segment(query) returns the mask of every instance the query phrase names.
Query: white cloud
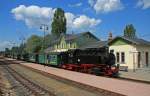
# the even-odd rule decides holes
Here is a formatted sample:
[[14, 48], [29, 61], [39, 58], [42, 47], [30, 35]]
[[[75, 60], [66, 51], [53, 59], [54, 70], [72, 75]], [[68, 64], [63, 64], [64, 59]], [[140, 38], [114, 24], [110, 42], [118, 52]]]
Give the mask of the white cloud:
[[88, 4], [89, 2], [90, 6], [94, 6], [94, 5], [96, 2], [96, 0], [88, 0]]
[[85, 15], [83, 15], [77, 16], [71, 13], [66, 13], [65, 15], [67, 19], [67, 28], [69, 28], [69, 30], [78, 31], [88, 31], [92, 29], [97, 26], [97, 25], [101, 23], [101, 20], [99, 19], [92, 18], [88, 17]]
[[69, 13], [65, 13], [65, 16], [67, 20], [67, 30], [68, 28], [72, 30], [73, 30], [74, 26], [73, 25], [74, 19], [76, 18], [74, 14], [67, 12]]
[[20, 6], [13, 9], [12, 10], [11, 12], [13, 13], [16, 19], [17, 20], [21, 20], [25, 22], [27, 26], [28, 25], [30, 27], [38, 27], [42, 24], [46, 24], [50, 25], [51, 24], [51, 20], [53, 17], [53, 16], [55, 9], [50, 8], [46, 7], [41, 7], [33, 5], [29, 6], [28, 7], [24, 5], [20, 5]]
[[117, 11], [123, 9], [123, 5], [121, 1], [122, 0], [89, 0], [88, 2], [94, 10], [98, 13], [106, 13], [114, 11]]
[[87, 27], [91, 28], [97, 25], [101, 22], [101, 20], [97, 20], [93, 18], [90, 18], [84, 15], [83, 15], [79, 16], [79, 17], [75, 19], [73, 23], [75, 28], [87, 28]]
[[142, 9], [145, 9], [150, 8], [150, 0], [139, 0], [137, 4], [138, 7], [142, 7]]
[[70, 7], [78, 7], [82, 6], [82, 5], [81, 1], [80, 3], [72, 4], [67, 5]]
[[[39, 29], [40, 24], [48, 24], [50, 27], [55, 10], [55, 9], [47, 7], [41, 7], [33, 5], [31, 6], [29, 6], [21, 5], [13, 9], [12, 10], [11, 12], [13, 13], [17, 21], [18, 20], [24, 21], [27, 26], [31, 28], [33, 27], [37, 27]], [[101, 20], [99, 19], [91, 18], [85, 15], [76, 15], [72, 13], [68, 12], [65, 13], [65, 14], [67, 21], [67, 30], [70, 31], [88, 31], [96, 26], [101, 23]]]

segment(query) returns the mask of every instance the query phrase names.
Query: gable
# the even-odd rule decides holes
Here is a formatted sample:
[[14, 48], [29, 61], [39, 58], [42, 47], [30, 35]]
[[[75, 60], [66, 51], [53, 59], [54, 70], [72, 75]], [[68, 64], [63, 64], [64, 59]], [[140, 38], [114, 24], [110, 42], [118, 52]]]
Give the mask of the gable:
[[115, 45], [129, 45], [131, 43], [129, 41], [119, 38], [113, 41], [109, 44], [110, 46]]
[[89, 32], [87, 32], [87, 33], [82, 36], [84, 36], [89, 39], [93, 39], [94, 40], [99, 41], [99, 39], [91, 33]]
[[86, 43], [86, 45], [92, 42], [95, 42], [100, 41], [98, 38], [91, 33], [89, 32], [84, 32], [86, 33], [72, 34], [62, 34], [58, 39], [54, 41], [51, 45], [52, 48], [49, 48], [54, 50], [59, 49], [66, 49], [75, 48], [79, 48], [81, 46], [85, 45]]

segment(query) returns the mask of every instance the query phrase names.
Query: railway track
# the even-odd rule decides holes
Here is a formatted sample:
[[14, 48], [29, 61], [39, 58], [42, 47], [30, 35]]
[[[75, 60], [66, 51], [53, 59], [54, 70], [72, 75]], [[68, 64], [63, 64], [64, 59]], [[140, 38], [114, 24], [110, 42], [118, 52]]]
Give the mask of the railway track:
[[[134, 82], [141, 83], [150, 84], [150, 82], [148, 81], [140, 80], [128, 78], [120, 77], [119, 76], [115, 78], [113, 77], [112, 76], [113, 79], [122, 80]], [[12, 63], [10, 62], [16, 63], [10, 60], [6, 61], [10, 63]], [[102, 77], [110, 78], [112, 77], [104, 76]], [[21, 66], [23, 66], [22, 64]], [[24, 67], [26, 67], [25, 65]]]
[[[100, 94], [100, 95], [97, 96], [124, 96], [124, 95], [113, 92], [107, 90], [99, 89], [101, 88], [96, 88], [92, 86], [87, 85], [79, 83], [79, 82], [72, 81], [61, 77], [55, 76], [57, 75], [47, 73], [39, 70], [37, 69], [32, 68], [28, 66], [24, 65], [18, 63], [18, 64], [14, 61], [14, 62], [10, 60], [11, 61], [7, 60], [9, 61], [6, 60], [5, 62], [9, 64], [15, 64], [16, 66], [16, 63], [18, 67], [19, 64], [20, 68], [22, 65], [22, 67], [26, 67], [26, 68], [35, 72], [38, 73], [42, 74], [43, 76], [55, 79], [60, 82], [67, 83], [65, 84], [70, 84], [72, 86], [76, 86], [82, 89], [89, 90], [87, 91], [92, 92]], [[133, 81], [139, 83], [147, 83], [149, 82], [144, 82], [137, 80], [130, 80], [123, 78], [113, 78], [115, 79], [119, 79], [128, 81], [132, 81], [133, 83]], [[26, 95], [29, 96], [31, 95]], [[106, 78], [108, 78], [107, 76]], [[78, 94], [77, 96], [79, 96]]]
[[[49, 91], [48, 90], [41, 87], [37, 84], [36, 84], [32, 81], [28, 79], [21, 75], [13, 69], [11, 67], [10, 68], [8, 64], [4, 64], [6, 65], [2, 65], [3, 69], [8, 72], [6, 73], [9, 74], [11, 81], [15, 82], [14, 83], [18, 82], [17, 86], [12, 86], [15, 87], [22, 87], [20, 88], [24, 89], [24, 91], [22, 95], [20, 96], [57, 96], [55, 94]], [[3, 63], [5, 62], [0, 62]]]
[[[46, 73], [39, 70], [28, 67], [24, 65], [19, 64], [19, 66], [21, 66], [31, 70], [38, 73], [43, 75], [44, 76], [52, 78], [60, 82], [71, 85], [71, 86], [75, 86], [82, 89], [86, 90], [93, 93], [100, 94], [97, 96], [124, 96], [124, 95], [110, 91], [102, 89], [97, 88], [92, 86], [87, 85], [77, 82], [73, 81], [60, 77], [59, 77], [55, 75]], [[11, 63], [14, 64], [16, 63], [11, 61], [7, 60], [9, 61], [4, 61], [9, 64]], [[44, 96], [46, 96], [45, 94]]]
[[50, 77], [58, 81], [62, 82], [66, 84], [71, 84], [69, 85], [75, 86], [82, 89], [92, 92], [99, 94], [99, 96], [125, 96], [125, 95], [110, 91], [98, 88], [88, 85], [83, 84], [75, 81], [69, 80], [65, 78], [56, 76], [57, 75], [47, 73], [33, 68], [25, 66], [26, 65], [20, 65], [22, 64], [18, 65], [29, 69], [33, 71], [43, 75], [47, 77]]

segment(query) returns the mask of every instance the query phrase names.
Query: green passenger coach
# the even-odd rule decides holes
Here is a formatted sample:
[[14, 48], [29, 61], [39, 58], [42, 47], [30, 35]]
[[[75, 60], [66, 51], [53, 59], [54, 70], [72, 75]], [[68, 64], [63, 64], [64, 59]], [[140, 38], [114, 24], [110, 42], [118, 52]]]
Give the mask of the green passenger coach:
[[66, 60], [68, 59], [64, 59], [68, 57], [67, 56], [64, 51], [64, 53], [60, 52], [62, 53], [56, 52], [52, 52], [54, 53], [49, 53], [47, 56], [47, 63], [48, 65], [57, 66], [57, 67], [61, 65], [62, 64], [66, 63]]
[[60, 63], [60, 58], [59, 53], [51, 53], [47, 55], [47, 64], [54, 66], [58, 66]]
[[38, 56], [38, 60], [40, 64], [45, 64], [46, 62], [47, 55], [45, 54], [39, 54]]

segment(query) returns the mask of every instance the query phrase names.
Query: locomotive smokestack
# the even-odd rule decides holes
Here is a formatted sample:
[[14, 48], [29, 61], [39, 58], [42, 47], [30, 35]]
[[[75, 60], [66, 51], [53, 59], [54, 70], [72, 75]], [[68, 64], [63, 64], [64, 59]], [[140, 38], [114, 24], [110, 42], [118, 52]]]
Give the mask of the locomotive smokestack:
[[113, 39], [112, 32], [109, 32], [108, 41], [109, 42]]

